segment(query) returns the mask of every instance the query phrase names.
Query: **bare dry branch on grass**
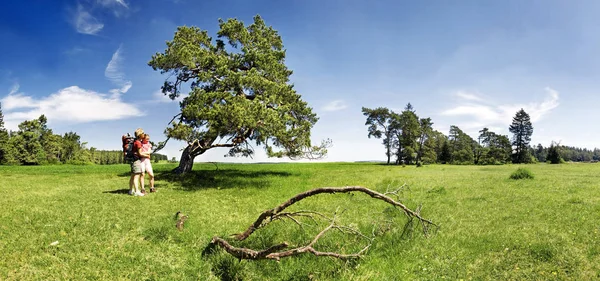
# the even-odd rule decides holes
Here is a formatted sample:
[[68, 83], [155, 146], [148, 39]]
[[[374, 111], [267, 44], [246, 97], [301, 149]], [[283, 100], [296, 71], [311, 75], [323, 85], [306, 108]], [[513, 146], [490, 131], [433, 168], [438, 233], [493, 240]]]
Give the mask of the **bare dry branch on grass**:
[[265, 211], [259, 215], [258, 219], [243, 232], [235, 235], [235, 238], [240, 241], [244, 240], [256, 230], [272, 221], [272, 218], [282, 212], [283, 210], [297, 202], [302, 200], [308, 197], [320, 194], [328, 194], [343, 193], [360, 192], [364, 193], [372, 197], [372, 198], [382, 200], [394, 206], [402, 209], [409, 219], [416, 218], [422, 223], [425, 233], [428, 225], [436, 225], [432, 222], [424, 218], [418, 213], [410, 209], [403, 204], [394, 200], [386, 195], [361, 186], [349, 186], [347, 187], [326, 187], [313, 189], [299, 194], [293, 197], [287, 201], [272, 209]]
[[[225, 240], [216, 236], [212, 239], [211, 244], [216, 245], [222, 248], [230, 254], [240, 259], [266, 259], [279, 260], [282, 258], [305, 253], [310, 253], [316, 256], [327, 256], [344, 260], [358, 258], [370, 248], [375, 235], [375, 227], [370, 237], [362, 233], [357, 229], [337, 224], [335, 215], [331, 218], [321, 213], [315, 211], [305, 210], [290, 212], [282, 212], [288, 207], [308, 197], [320, 194], [327, 194], [361, 192], [366, 194], [375, 199], [381, 200], [394, 206], [400, 208], [409, 220], [405, 226], [404, 233], [408, 228], [412, 229], [413, 223], [413, 219], [417, 219], [418, 223], [422, 224], [423, 232], [427, 237], [429, 226], [438, 226], [431, 221], [420, 216], [421, 206], [418, 206], [414, 212], [403, 204], [387, 196], [392, 195], [398, 196], [398, 193], [407, 186], [405, 184], [398, 189], [381, 193], [361, 186], [333, 187], [316, 188], [299, 194], [293, 197], [276, 207], [272, 209], [267, 210], [260, 214], [256, 221], [243, 232], [238, 234], [233, 235], [237, 241], [245, 240], [258, 229], [265, 226], [275, 220], [289, 219], [302, 228], [303, 224], [298, 218], [302, 217], [311, 219], [317, 224], [316, 217], [324, 219], [330, 222], [329, 225], [319, 232], [307, 245], [301, 246], [283, 251], [289, 247], [289, 243], [284, 242], [259, 251], [253, 249], [236, 247], [230, 244]], [[318, 251], [314, 247], [317, 242], [328, 232], [332, 230], [336, 230], [346, 234], [354, 235], [369, 242], [368, 244], [356, 253], [348, 254]]]

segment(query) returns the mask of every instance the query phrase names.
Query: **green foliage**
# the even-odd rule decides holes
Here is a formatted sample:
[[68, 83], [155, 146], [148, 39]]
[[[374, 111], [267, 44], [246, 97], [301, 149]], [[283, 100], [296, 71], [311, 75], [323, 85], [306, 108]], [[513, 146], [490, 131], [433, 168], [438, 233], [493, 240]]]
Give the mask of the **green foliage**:
[[520, 109], [513, 118], [512, 124], [509, 126], [509, 130], [513, 135], [512, 142], [512, 146], [515, 148], [513, 153], [512, 158], [513, 163], [530, 163], [531, 158], [529, 155], [529, 151], [528, 147], [531, 140], [531, 136], [533, 132], [533, 128], [532, 124], [530, 120], [530, 116], [522, 109]]
[[448, 140], [449, 140], [449, 146], [451, 153], [451, 164], [473, 164], [476, 147], [475, 146], [476, 142], [468, 135], [459, 128], [453, 125], [450, 129]]
[[[30, 165], [53, 164], [72, 164], [76, 165], [97, 164], [120, 164], [124, 163], [122, 150], [106, 151], [100, 151], [95, 148], [86, 148], [87, 142], [80, 142], [80, 136], [74, 132], [65, 133], [64, 136], [53, 134], [52, 130], [45, 125], [47, 121], [44, 115], [37, 119], [24, 121], [19, 126], [19, 130], [10, 134], [2, 127], [2, 115], [0, 109], [0, 164], [9, 165]], [[169, 158], [165, 155], [154, 153], [150, 156], [152, 161], [165, 161]]]
[[433, 133], [432, 127], [433, 123], [430, 118], [421, 118], [419, 121], [419, 127], [418, 146], [417, 157], [416, 161], [417, 165], [420, 165], [421, 158], [425, 157], [426, 160], [422, 161], [428, 164], [433, 163], [431, 160], [435, 161], [436, 156], [435, 155], [435, 143], [429, 141]]
[[365, 123], [368, 127], [368, 138], [374, 137], [378, 139], [383, 138], [383, 144], [386, 150], [387, 164], [390, 164], [391, 153], [393, 139], [392, 141], [391, 120], [392, 122], [391, 116], [392, 112], [387, 108], [380, 107], [373, 109], [362, 107], [362, 114], [368, 118]]
[[533, 179], [534, 177], [533, 173], [528, 169], [524, 168], [518, 168], [517, 170], [513, 172], [510, 176], [510, 179], [518, 180], [523, 179]]
[[[175, 81], [166, 80], [162, 88], [163, 93], [173, 99], [179, 96], [181, 92], [180, 87], [186, 83], [192, 88], [189, 94], [180, 104], [181, 112], [165, 131], [168, 137], [185, 141], [191, 144], [182, 156], [190, 160], [210, 149], [218, 147], [227, 147], [231, 149], [230, 154], [239, 155], [250, 155], [251, 148], [250, 142], [265, 146], [268, 155], [278, 157], [304, 157], [308, 155], [327, 153], [325, 145], [316, 148], [311, 145], [310, 132], [318, 117], [295, 90], [289, 79], [292, 72], [285, 64], [285, 51], [281, 37], [276, 30], [266, 24], [260, 16], [255, 16], [253, 23], [247, 26], [237, 19], [219, 20], [219, 28], [216, 41], [207, 32], [196, 27], [180, 26], [176, 31], [173, 40], [166, 43], [167, 47], [164, 52], [154, 54], [149, 64], [153, 69], [175, 77]], [[275, 147], [282, 148], [282, 151], [275, 151]]]
[[560, 153], [559, 144], [552, 142], [551, 146], [548, 149], [547, 155], [546, 159], [552, 164], [559, 164], [563, 161], [560, 155]]
[[452, 153], [450, 147], [449, 141], [446, 138], [443, 143], [440, 152], [440, 154], [438, 154], [438, 159], [439, 163], [446, 164], [447, 164], [451, 163], [452, 159]]
[[477, 164], [486, 165], [491, 165], [504, 164], [510, 162], [511, 152], [512, 148], [509, 140], [507, 135], [500, 135], [495, 133], [491, 131], [487, 128], [483, 128], [480, 132], [479, 138], [478, 138], [481, 145], [478, 149], [479, 155], [478, 153], [479, 159], [477, 160]]

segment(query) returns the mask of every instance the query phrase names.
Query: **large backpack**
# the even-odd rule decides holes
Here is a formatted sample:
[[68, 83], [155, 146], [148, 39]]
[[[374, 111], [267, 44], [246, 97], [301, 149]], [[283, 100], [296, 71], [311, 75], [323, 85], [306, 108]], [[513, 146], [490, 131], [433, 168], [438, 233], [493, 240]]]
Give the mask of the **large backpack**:
[[127, 134], [122, 136], [122, 144], [124, 159], [125, 162], [132, 162], [134, 161], [138, 159], [135, 155], [133, 147], [134, 145], [135, 138], [133, 137], [128, 133]]

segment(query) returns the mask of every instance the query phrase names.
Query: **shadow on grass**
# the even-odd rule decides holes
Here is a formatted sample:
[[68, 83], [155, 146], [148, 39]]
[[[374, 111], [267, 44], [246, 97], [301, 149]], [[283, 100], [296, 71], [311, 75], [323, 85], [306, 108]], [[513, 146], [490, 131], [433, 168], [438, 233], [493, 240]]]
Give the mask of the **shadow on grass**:
[[117, 190], [103, 191], [103, 193], [118, 194], [128, 194], [129, 190], [130, 189], [119, 189]]
[[[294, 174], [283, 171], [251, 171], [232, 169], [220, 169], [218, 170], [194, 170], [184, 175], [179, 175], [171, 171], [155, 171], [155, 176], [156, 180], [165, 181], [172, 183], [179, 186], [184, 190], [193, 191], [209, 188], [227, 189], [228, 188], [260, 188], [269, 187], [272, 183], [274, 177], [287, 177]], [[130, 177], [130, 172], [117, 175], [121, 177]]]

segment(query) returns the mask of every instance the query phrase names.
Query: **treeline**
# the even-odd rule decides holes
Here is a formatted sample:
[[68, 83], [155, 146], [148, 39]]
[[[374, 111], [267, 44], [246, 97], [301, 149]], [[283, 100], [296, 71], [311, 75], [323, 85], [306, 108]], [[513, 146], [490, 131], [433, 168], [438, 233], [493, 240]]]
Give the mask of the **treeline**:
[[[81, 141], [80, 136], [73, 132], [69, 132], [62, 135], [53, 133], [52, 129], [47, 127], [47, 119], [43, 114], [37, 119], [25, 121], [18, 125], [18, 131], [7, 131], [4, 124], [2, 112], [0, 108], [0, 164], [5, 165], [33, 165], [56, 164], [117, 164], [124, 163], [122, 150], [109, 151], [99, 150], [93, 147], [87, 148], [87, 143]], [[166, 155], [158, 154], [152, 154], [152, 160], [157, 161], [164, 160], [168, 160]], [[120, 135], [115, 138], [117, 144], [120, 144]]]
[[368, 137], [381, 139], [386, 151], [387, 163], [404, 164], [473, 164], [488, 165], [492, 164], [545, 162], [558, 163], [565, 161], [600, 161], [600, 149], [590, 150], [553, 144], [549, 147], [543, 147], [540, 143], [536, 148], [529, 145], [534, 130], [528, 114], [522, 109], [516, 113], [509, 127], [512, 137], [496, 133], [486, 128], [481, 129], [476, 140], [456, 126], [451, 125], [448, 135], [432, 129], [433, 121], [429, 118], [420, 118], [409, 102], [402, 112], [398, 113], [384, 107], [372, 109], [363, 107], [362, 112], [367, 119], [365, 124], [368, 128]]
[[[565, 146], [557, 144], [553, 144], [556, 148], [556, 152], [558, 155], [558, 161], [560, 162], [564, 161], [579, 162], [595, 162], [600, 161], [600, 149], [596, 148], [592, 150], [584, 148], [580, 148], [568, 146]], [[551, 161], [551, 147], [545, 147], [540, 144], [536, 146], [530, 148], [531, 153], [532, 153], [538, 162], [544, 162]]]

